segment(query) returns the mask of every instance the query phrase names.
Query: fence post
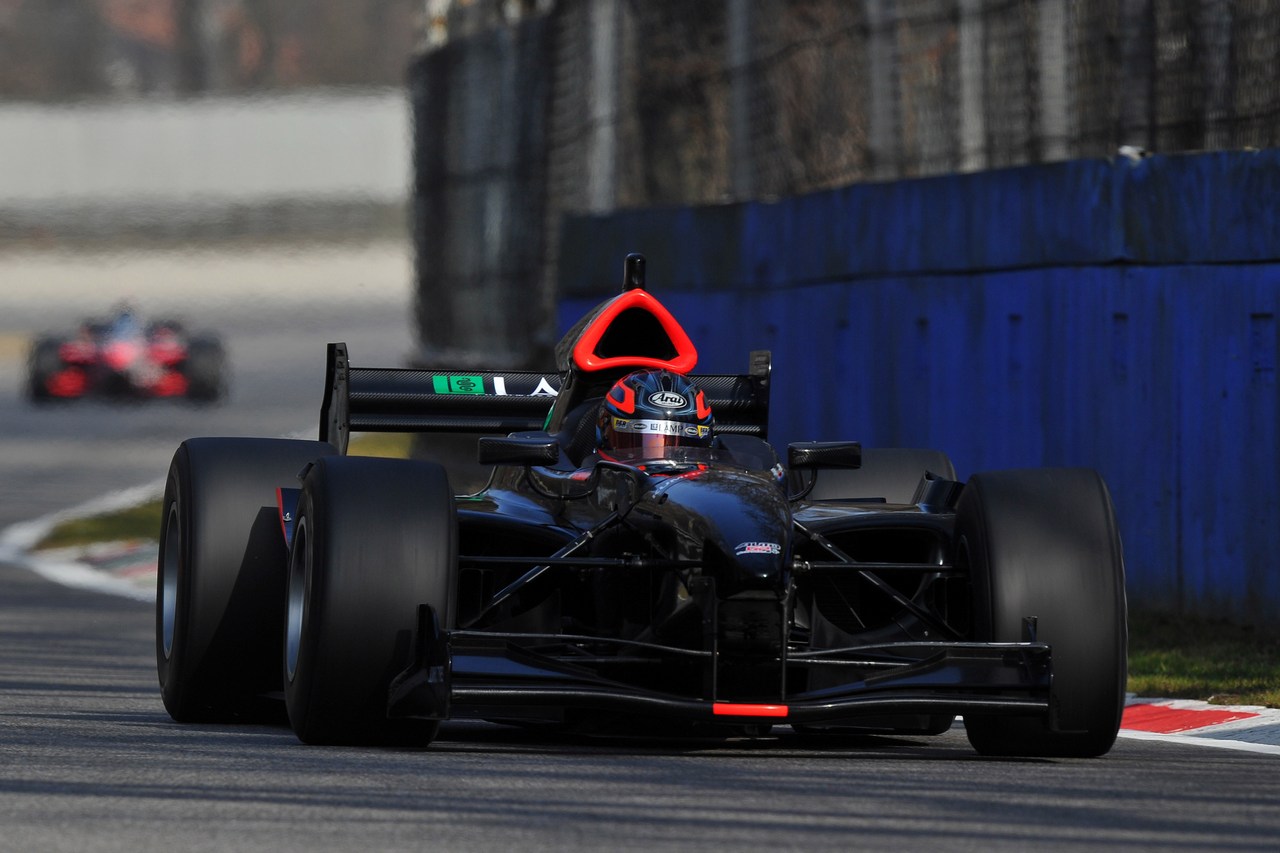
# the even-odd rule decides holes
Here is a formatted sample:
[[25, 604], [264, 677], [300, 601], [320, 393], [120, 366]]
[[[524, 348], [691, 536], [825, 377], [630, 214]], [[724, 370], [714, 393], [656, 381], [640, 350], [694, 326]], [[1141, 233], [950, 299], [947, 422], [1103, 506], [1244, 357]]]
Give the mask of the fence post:
[[751, 0], [729, 0], [727, 12], [728, 17], [727, 38], [727, 60], [731, 81], [729, 106], [731, 167], [731, 194], [734, 199], [747, 199], [754, 196], [750, 114], [751, 94], [750, 90], [751, 80], [750, 62], [752, 41], [751, 24]]
[[901, 144], [896, 120], [897, 106], [896, 75], [896, 16], [894, 0], [866, 0], [869, 35], [870, 93], [869, 157], [873, 180], [887, 180], [899, 177], [898, 170], [901, 157], [897, 149]]
[[616, 197], [618, 96], [619, 60], [620, 49], [618, 0], [593, 0], [589, 8], [591, 36], [591, 70], [588, 87], [590, 121], [587, 164], [587, 200], [589, 209], [597, 212], [614, 209]]
[[983, 0], [961, 0], [959, 29], [960, 127], [960, 172], [979, 171], [986, 167], [985, 110], [985, 61], [984, 57], [985, 37], [985, 25], [982, 16]]
[[1065, 0], [1041, 0], [1039, 11], [1039, 59], [1041, 163], [1068, 159], [1068, 98], [1066, 74], [1066, 32], [1067, 20]]

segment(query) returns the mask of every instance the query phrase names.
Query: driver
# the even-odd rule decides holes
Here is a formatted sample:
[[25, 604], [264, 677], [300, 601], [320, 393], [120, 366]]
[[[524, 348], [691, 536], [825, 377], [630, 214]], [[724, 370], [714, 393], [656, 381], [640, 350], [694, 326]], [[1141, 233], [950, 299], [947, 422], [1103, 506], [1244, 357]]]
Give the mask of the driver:
[[683, 375], [663, 369], [647, 369], [633, 372], [618, 380], [607, 393], [599, 410], [597, 430], [597, 447], [602, 458], [613, 459], [620, 457], [661, 459], [666, 449], [674, 447], [711, 447], [714, 439], [714, 419], [704, 393]]
[[113, 308], [114, 316], [110, 324], [112, 333], [119, 337], [126, 337], [135, 335], [140, 327], [134, 309], [127, 303], [121, 302]]

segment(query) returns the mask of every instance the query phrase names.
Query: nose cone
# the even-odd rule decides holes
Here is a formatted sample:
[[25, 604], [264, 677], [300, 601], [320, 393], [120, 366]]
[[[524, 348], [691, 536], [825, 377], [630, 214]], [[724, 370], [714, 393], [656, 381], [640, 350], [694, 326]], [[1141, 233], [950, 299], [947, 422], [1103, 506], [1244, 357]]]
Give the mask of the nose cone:
[[720, 596], [725, 597], [746, 589], [779, 589], [785, 584], [786, 570], [791, 561], [793, 527], [789, 504], [784, 495], [772, 482], [747, 471], [710, 469], [674, 478], [655, 491], [655, 503], [665, 522], [679, 532], [686, 547], [701, 550], [685, 556], [702, 558], [705, 570], [716, 577]]
[[103, 359], [107, 366], [113, 370], [119, 372], [124, 371], [134, 362], [138, 354], [138, 347], [130, 342], [115, 342], [108, 346], [103, 353]]

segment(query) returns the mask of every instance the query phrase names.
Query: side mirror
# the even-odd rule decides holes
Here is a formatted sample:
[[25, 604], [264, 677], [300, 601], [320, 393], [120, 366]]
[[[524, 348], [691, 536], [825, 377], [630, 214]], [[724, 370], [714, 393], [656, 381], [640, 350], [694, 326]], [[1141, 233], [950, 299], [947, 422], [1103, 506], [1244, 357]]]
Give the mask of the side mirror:
[[483, 465], [504, 465], [547, 466], [556, 464], [560, 458], [560, 448], [558, 442], [551, 438], [526, 436], [486, 436], [479, 438], [477, 444], [478, 462]]
[[912, 502], [928, 513], [949, 512], [954, 510], [963, 488], [963, 483], [946, 479], [926, 469], [917, 486]]
[[798, 486], [799, 491], [787, 495], [791, 501], [801, 500], [811, 493], [818, 478], [818, 469], [856, 469], [861, 467], [862, 456], [860, 442], [796, 442], [788, 445], [788, 466], [794, 474], [803, 471], [810, 471], [808, 478], [793, 477], [791, 483], [793, 488]]
[[836, 442], [796, 442], [788, 445], [788, 466], [792, 469], [806, 469], [835, 468], [856, 469], [861, 467], [861, 447], [860, 442], [838, 441]]

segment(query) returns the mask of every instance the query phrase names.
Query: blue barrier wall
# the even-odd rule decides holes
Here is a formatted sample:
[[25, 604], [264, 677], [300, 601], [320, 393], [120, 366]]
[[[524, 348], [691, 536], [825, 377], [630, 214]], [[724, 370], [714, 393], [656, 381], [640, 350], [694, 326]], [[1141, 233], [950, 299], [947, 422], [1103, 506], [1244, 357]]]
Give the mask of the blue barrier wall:
[[619, 288], [624, 253], [637, 250], [649, 256], [649, 285], [684, 325], [699, 348], [702, 371], [745, 370], [750, 349], [773, 350], [772, 440], [854, 438], [869, 446], [927, 446], [948, 451], [963, 478], [974, 471], [1023, 466], [1080, 465], [1099, 469], [1112, 490], [1124, 537], [1131, 602], [1258, 622], [1280, 618], [1280, 495], [1272, 482], [1279, 472], [1277, 373], [1280, 279], [1280, 151], [1263, 151], [1110, 161], [1084, 161], [843, 189], [775, 202], [690, 209], [628, 211], [605, 217], [577, 217], [567, 220], [560, 252], [562, 325]]

